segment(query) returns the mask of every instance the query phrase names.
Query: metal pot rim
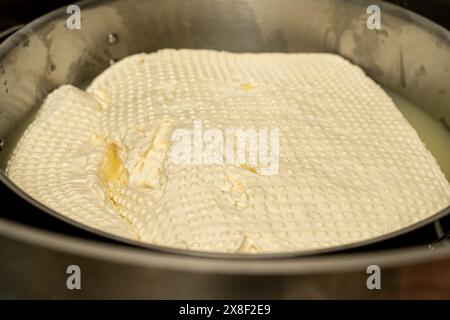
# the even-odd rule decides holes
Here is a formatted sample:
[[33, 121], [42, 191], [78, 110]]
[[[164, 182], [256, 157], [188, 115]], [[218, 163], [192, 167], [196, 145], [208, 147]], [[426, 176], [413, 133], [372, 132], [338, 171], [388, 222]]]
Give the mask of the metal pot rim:
[[248, 260], [240, 259], [216, 259], [184, 256], [153, 252], [140, 248], [96, 242], [91, 240], [83, 239], [41, 230], [13, 222], [0, 219], [0, 235], [13, 239], [20, 243], [37, 245], [63, 253], [72, 254], [88, 258], [122, 264], [130, 264], [143, 267], [155, 267], [167, 270], [224, 274], [271, 275], [306, 274], [314, 273], [318, 274], [364, 270], [370, 265], [375, 264], [383, 268], [399, 266], [406, 264], [414, 264], [427, 263], [438, 260], [450, 258], [450, 248], [431, 250], [425, 247], [418, 247], [380, 251], [369, 253], [340, 254], [325, 256], [304, 257], [295, 259], [252, 259]]
[[[213, 271], [228, 273], [284, 273], [323, 272], [334, 270], [348, 270], [374, 263], [386, 265], [393, 265], [409, 262], [418, 262], [450, 256], [450, 250], [444, 249], [432, 251], [426, 248], [420, 247], [391, 250], [386, 252], [343, 254], [327, 256], [302, 257], [308, 255], [358, 247], [378, 241], [395, 237], [425, 225], [450, 213], [450, 206], [430, 217], [406, 228], [401, 229], [379, 237], [344, 246], [300, 252], [273, 254], [265, 254], [256, 256], [203, 253], [177, 249], [173, 249], [152, 245], [144, 245], [145, 248], [134, 248], [127, 246], [102, 243], [41, 230], [31, 227], [0, 219], [0, 234], [24, 242], [40, 243], [44, 246], [63, 251], [70, 249], [77, 254], [122, 262], [133, 262], [143, 265], [159, 265], [165, 268], [202, 271]], [[343, 0], [355, 3], [362, 6], [370, 4], [378, 4], [383, 7], [384, 11], [407, 21], [413, 21], [419, 26], [450, 44], [450, 32], [431, 21], [421, 16], [392, 4], [370, 0], [357, 1], [353, 0]], [[0, 45], [0, 60], [23, 41], [23, 38], [49, 22], [66, 14], [65, 7], [51, 12], [35, 20], [20, 30]], [[136, 245], [136, 241], [123, 239], [86, 226], [72, 220], [56, 212], [40, 203], [26, 194], [19, 188], [0, 170], [0, 181], [25, 200], [49, 214], [59, 219], [97, 234]], [[84, 8], [95, 6], [110, 2], [110, 0], [86, 0], [76, 3]], [[155, 249], [163, 252], [154, 252], [147, 249]], [[266, 258], [278, 258], [270, 260]]]

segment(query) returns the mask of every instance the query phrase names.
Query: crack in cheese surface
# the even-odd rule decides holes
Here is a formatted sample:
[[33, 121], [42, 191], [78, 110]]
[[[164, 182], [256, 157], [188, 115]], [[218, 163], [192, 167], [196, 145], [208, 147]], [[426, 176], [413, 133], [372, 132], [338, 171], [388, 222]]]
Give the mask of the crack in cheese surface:
[[[119, 236], [159, 245], [194, 250], [234, 253], [261, 253], [316, 249], [347, 244], [379, 236], [411, 225], [434, 214], [450, 203], [450, 187], [435, 160], [383, 90], [358, 68], [339, 56], [331, 54], [284, 54], [280, 53], [238, 54], [205, 50], [165, 50], [154, 53], [133, 55], [112, 66], [95, 79], [86, 92], [69, 85], [62, 86], [49, 95], [15, 148], [7, 167], [7, 175], [25, 191], [45, 205], [78, 222]], [[279, 174], [263, 176], [253, 167], [243, 164], [183, 165], [171, 163], [168, 157], [172, 147], [171, 134], [178, 128], [192, 129], [195, 120], [202, 120], [204, 129], [216, 128], [224, 132], [228, 128], [278, 128], [280, 137]]]

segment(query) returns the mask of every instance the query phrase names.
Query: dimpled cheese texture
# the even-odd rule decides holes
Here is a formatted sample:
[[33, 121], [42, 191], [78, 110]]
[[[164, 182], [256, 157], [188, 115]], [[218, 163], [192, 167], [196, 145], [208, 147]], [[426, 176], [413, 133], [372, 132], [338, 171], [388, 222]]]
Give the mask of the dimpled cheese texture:
[[[433, 157], [384, 91], [358, 67], [334, 54], [287, 54], [279, 53], [239, 54], [206, 50], [179, 50], [165, 49], [155, 53], [133, 55], [113, 65], [95, 79], [86, 92], [69, 85], [62, 86], [47, 97], [36, 118], [19, 141], [8, 164], [7, 174], [15, 183], [40, 202], [73, 220], [102, 231], [156, 245], [203, 251], [230, 253], [267, 253], [311, 250], [343, 245], [380, 236], [409, 226], [434, 214], [450, 204], [450, 186]], [[171, 135], [178, 128], [192, 129], [194, 121], [202, 120], [203, 130], [214, 128], [224, 131], [228, 128], [279, 128], [279, 171], [273, 175], [261, 175], [256, 169], [236, 164], [176, 164], [168, 159], [173, 146]]]

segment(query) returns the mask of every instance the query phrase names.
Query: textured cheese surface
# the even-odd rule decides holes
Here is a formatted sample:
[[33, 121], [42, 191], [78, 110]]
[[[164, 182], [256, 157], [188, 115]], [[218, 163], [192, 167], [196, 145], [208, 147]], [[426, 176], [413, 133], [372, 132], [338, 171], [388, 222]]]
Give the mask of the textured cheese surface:
[[[235, 253], [260, 253], [315, 249], [347, 244], [379, 236], [403, 228], [430, 216], [447, 206], [450, 201], [450, 187], [435, 160], [383, 90], [358, 68], [337, 55], [327, 54], [237, 54], [204, 50], [166, 50], [154, 53], [133, 55], [115, 64], [95, 79], [86, 92], [67, 85], [50, 94], [15, 149], [7, 167], [8, 176], [29, 194], [51, 208], [72, 219], [92, 227], [124, 237], [159, 245], [196, 250]], [[195, 120], [203, 120], [203, 130], [210, 128], [279, 128], [279, 172], [274, 175], [262, 175], [246, 166], [229, 164], [206, 165], [202, 164], [179, 165], [167, 160], [172, 147], [171, 135], [176, 128], [192, 129]]]

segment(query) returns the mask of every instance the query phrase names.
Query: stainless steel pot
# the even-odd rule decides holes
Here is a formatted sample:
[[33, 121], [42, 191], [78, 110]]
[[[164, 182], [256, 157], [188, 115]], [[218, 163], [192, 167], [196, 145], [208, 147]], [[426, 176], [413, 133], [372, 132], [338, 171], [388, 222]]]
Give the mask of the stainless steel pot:
[[[446, 124], [450, 124], [450, 33], [422, 17], [391, 5], [375, 1], [301, 0], [183, 0], [131, 0], [127, 1], [100, 0], [80, 2], [82, 18], [81, 30], [68, 30], [65, 24], [68, 15], [65, 7], [41, 18], [17, 32], [0, 46], [0, 135], [6, 152], [22, 122], [51, 90], [65, 83], [82, 86], [102, 71], [113, 61], [134, 53], [165, 48], [207, 48], [233, 51], [332, 52], [339, 53], [362, 67], [373, 79], [403, 95], [427, 112]], [[450, 296], [450, 278], [446, 273], [450, 264], [450, 247], [443, 246], [432, 251], [421, 241], [418, 246], [407, 246], [361, 248], [357, 251], [308, 257], [289, 257], [241, 259], [209, 256], [196, 257], [132, 247], [85, 233], [50, 219], [41, 210], [51, 212], [28, 197], [8, 180], [2, 172], [1, 177], [5, 197], [2, 205], [11, 207], [0, 221], [0, 297], [114, 297], [188, 298], [267, 297], [295, 298], [406, 297], [410, 294], [438, 294]], [[70, 291], [66, 286], [66, 267], [73, 264], [79, 265], [82, 271], [83, 289]], [[366, 27], [367, 7], [373, 3], [382, 8], [382, 30], [371, 30]], [[366, 283], [368, 265], [380, 265], [382, 273], [382, 290], [368, 290]], [[450, 212], [450, 207], [435, 215], [433, 219], [441, 218]], [[425, 270], [433, 270], [434, 278], [424, 279]]]

